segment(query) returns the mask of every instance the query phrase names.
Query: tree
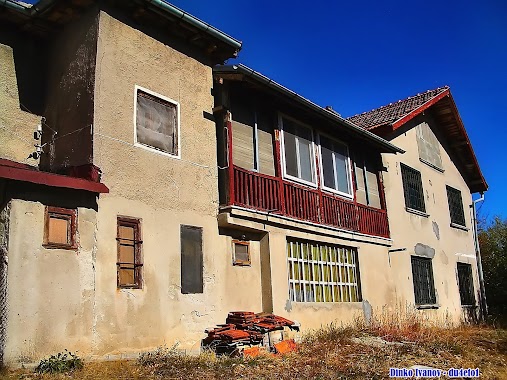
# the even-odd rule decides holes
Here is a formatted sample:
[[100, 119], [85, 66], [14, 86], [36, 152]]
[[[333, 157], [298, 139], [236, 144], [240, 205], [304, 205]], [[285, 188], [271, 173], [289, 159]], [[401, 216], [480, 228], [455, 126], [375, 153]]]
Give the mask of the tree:
[[479, 233], [479, 241], [481, 253], [487, 301], [490, 314], [496, 319], [503, 322], [507, 322], [507, 219], [502, 219], [496, 216], [493, 221], [485, 226]]

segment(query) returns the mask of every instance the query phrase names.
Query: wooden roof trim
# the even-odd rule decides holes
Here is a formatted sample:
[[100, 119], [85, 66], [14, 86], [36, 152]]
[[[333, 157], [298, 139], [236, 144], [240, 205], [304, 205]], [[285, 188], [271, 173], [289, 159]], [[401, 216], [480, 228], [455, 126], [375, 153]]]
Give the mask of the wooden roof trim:
[[53, 187], [88, 191], [94, 193], [109, 193], [109, 189], [102, 183], [95, 182], [80, 178], [73, 177], [51, 173], [38, 171], [36, 168], [21, 164], [5, 159], [0, 159], [0, 178], [18, 181], [28, 182]]
[[[447, 89], [412, 111], [399, 119], [392, 124], [392, 128], [394, 131], [430, 107], [446, 96], [450, 96], [450, 89]], [[370, 128], [376, 128], [376, 126]], [[460, 121], [461, 123], [461, 118]]]
[[471, 143], [463, 123], [456, 105], [452, 96], [449, 93], [449, 99], [451, 106], [451, 110], [456, 120], [459, 127], [460, 131], [463, 135], [466, 141], [466, 145], [462, 146], [466, 149], [467, 147], [473, 160], [473, 163], [475, 166], [480, 177], [480, 180], [483, 186], [483, 189], [478, 191], [481, 192], [487, 191], [488, 187], [487, 183], [483, 175]]

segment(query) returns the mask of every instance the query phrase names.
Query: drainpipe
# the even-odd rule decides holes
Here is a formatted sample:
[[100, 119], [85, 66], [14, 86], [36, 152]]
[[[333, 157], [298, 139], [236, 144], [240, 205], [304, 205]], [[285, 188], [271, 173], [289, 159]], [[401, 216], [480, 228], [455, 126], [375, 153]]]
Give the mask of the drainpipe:
[[488, 309], [486, 299], [485, 287], [481, 256], [478, 235], [476, 205], [478, 203], [484, 201], [484, 193], [481, 193], [481, 197], [478, 199], [472, 201], [473, 224], [474, 234], [474, 240], [476, 253], [477, 267], [479, 279], [480, 298], [479, 302], [480, 310], [480, 316], [481, 320], [485, 321], [488, 314]]

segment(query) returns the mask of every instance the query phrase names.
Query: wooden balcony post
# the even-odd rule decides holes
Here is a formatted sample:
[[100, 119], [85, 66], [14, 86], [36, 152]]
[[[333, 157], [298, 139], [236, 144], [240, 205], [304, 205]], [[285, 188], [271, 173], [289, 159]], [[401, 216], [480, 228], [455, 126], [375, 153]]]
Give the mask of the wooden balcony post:
[[233, 150], [233, 134], [231, 118], [231, 114], [228, 110], [224, 118], [224, 123], [226, 128], [227, 134], [227, 140], [228, 174], [228, 205], [235, 205], [235, 189], [234, 172], [233, 153], [232, 148]]

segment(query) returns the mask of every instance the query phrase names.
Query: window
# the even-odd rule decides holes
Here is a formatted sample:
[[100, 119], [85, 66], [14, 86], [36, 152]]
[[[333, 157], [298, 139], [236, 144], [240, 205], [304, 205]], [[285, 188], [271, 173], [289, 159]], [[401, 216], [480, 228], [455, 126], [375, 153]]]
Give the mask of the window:
[[378, 172], [370, 162], [360, 157], [356, 157], [355, 161], [355, 171], [354, 171], [356, 183], [356, 199], [358, 203], [381, 209], [381, 203], [378, 178]]
[[416, 132], [419, 155], [421, 161], [433, 167], [442, 171], [442, 164], [440, 152], [440, 146], [438, 141], [436, 137], [430, 127], [427, 123], [422, 123], [416, 126]]
[[434, 284], [432, 265], [431, 259], [421, 257], [413, 256], [411, 257], [415, 302], [416, 305], [432, 305], [436, 304], [436, 298]]
[[474, 306], [475, 304], [474, 289], [472, 273], [472, 268], [470, 264], [462, 263], [457, 262], [458, 281], [459, 289], [461, 304], [463, 306]]
[[148, 148], [174, 156], [179, 156], [179, 104], [172, 100], [165, 98], [143, 89], [136, 87], [136, 108], [135, 121], [136, 125], [135, 138], [136, 143]]
[[233, 149], [232, 151], [234, 164], [244, 169], [257, 171], [263, 174], [275, 176], [275, 169], [273, 149], [273, 137], [274, 131], [272, 119], [269, 114], [260, 110], [256, 110], [252, 105], [242, 102], [239, 97], [235, 97], [232, 102], [231, 106], [232, 116], [232, 129]]
[[422, 184], [421, 173], [418, 171], [403, 164], [401, 164], [401, 170], [405, 200], [405, 204], [408, 209], [416, 210], [425, 213], [425, 209], [424, 196]]
[[119, 217], [117, 219], [117, 284], [118, 288], [134, 288], [138, 289], [142, 288], [142, 270], [143, 266], [142, 261], [141, 246], [142, 244], [140, 228], [140, 220], [131, 218]]
[[285, 176], [297, 180], [311, 184], [315, 184], [314, 165], [313, 135], [310, 129], [282, 116], [281, 116], [283, 132], [284, 170]]
[[249, 243], [244, 241], [233, 240], [233, 265], [243, 266], [247, 266], [251, 265], [251, 262], [249, 248]]
[[292, 301], [299, 302], [357, 302], [361, 300], [359, 284], [359, 277], [357, 261], [357, 254], [356, 249], [290, 239], [287, 243], [289, 290], [289, 296]]
[[446, 186], [449, 210], [450, 214], [451, 224], [453, 224], [461, 226], [465, 226], [465, 219], [462, 200], [461, 193], [460, 191], [456, 189], [449, 186]]
[[45, 211], [45, 222], [43, 246], [47, 248], [72, 249], [77, 249], [76, 238], [75, 240], [76, 230], [76, 209], [68, 209], [49, 206], [46, 206]]
[[181, 292], [184, 294], [188, 294], [203, 293], [203, 262], [202, 239], [202, 228], [190, 226], [182, 225], [180, 230], [181, 238]]
[[321, 135], [319, 136], [320, 144], [322, 174], [322, 182], [323, 188], [337, 192], [345, 195], [352, 196], [350, 168], [348, 149], [346, 145]]

